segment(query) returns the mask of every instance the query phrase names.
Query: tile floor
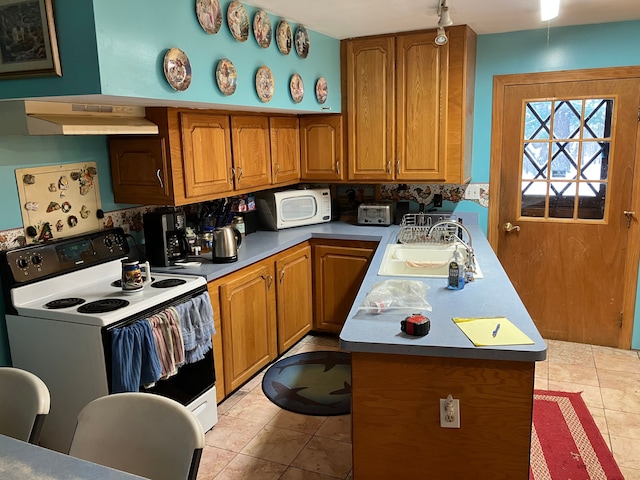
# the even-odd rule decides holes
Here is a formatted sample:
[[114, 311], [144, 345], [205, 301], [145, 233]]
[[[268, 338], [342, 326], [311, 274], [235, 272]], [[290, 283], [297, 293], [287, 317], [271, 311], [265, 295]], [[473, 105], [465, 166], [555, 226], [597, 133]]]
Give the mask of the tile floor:
[[[263, 395], [261, 387], [262, 374], [260, 374], [219, 405], [219, 423], [206, 436], [206, 445], [200, 465], [198, 480], [234, 480], [238, 479], [283, 480], [319, 480], [352, 479], [351, 462], [350, 416], [318, 417], [295, 414], [281, 409], [273, 404]], [[640, 352], [550, 340], [547, 360], [536, 364], [535, 388], [542, 389], [581, 392], [605, 440], [612, 450], [626, 480], [640, 480]], [[309, 335], [292, 348], [286, 355], [318, 350], [339, 349], [337, 338]]]

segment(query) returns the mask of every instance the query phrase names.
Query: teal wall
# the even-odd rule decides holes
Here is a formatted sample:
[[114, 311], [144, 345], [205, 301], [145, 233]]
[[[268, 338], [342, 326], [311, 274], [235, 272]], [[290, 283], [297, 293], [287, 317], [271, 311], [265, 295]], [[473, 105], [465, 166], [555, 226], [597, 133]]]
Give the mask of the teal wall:
[[[151, 99], [155, 100], [204, 103], [226, 107], [241, 107], [311, 112], [331, 111], [339, 114], [341, 107], [340, 72], [340, 41], [308, 29], [310, 44], [308, 58], [301, 59], [294, 50], [288, 55], [281, 54], [276, 45], [274, 34], [270, 47], [264, 49], [258, 45], [251, 31], [247, 41], [239, 42], [232, 37], [226, 22], [226, 11], [230, 0], [220, 0], [224, 12], [222, 26], [217, 34], [208, 34], [200, 27], [195, 10], [195, 1], [155, 0], [82, 0], [55, 0], [55, 16], [63, 76], [0, 81], [0, 99], [40, 96], [54, 96], [80, 94], [98, 94]], [[171, 47], [181, 48], [189, 57], [192, 69], [192, 82], [187, 90], [180, 92], [173, 90], [164, 77], [163, 68], [164, 53]], [[215, 80], [215, 67], [221, 58], [229, 58], [234, 64], [238, 73], [236, 93], [227, 97], [220, 93]], [[264, 64], [273, 72], [275, 88], [272, 100], [264, 103], [259, 100], [255, 88], [255, 73]], [[303, 100], [297, 104], [291, 99], [289, 88], [290, 76], [298, 72], [303, 78], [305, 92]], [[320, 76], [325, 77], [328, 85], [328, 100], [321, 106], [315, 98], [315, 82]], [[257, 8], [245, 5], [251, 25]], [[280, 18], [270, 14], [274, 33]], [[298, 24], [289, 21], [293, 33]]]
[[[634, 47], [640, 44], [640, 21], [616, 23], [545, 29], [501, 34], [482, 35], [478, 36], [473, 144], [472, 155], [473, 161], [472, 182], [485, 183], [489, 181], [493, 82], [494, 75], [609, 67], [640, 65], [640, 49]], [[633, 349], [640, 349], [640, 285], [639, 283], [635, 313], [632, 345]], [[479, 222], [482, 226], [482, 218], [486, 220], [486, 216], [479, 215]], [[463, 209], [465, 205], [460, 205], [457, 209]]]

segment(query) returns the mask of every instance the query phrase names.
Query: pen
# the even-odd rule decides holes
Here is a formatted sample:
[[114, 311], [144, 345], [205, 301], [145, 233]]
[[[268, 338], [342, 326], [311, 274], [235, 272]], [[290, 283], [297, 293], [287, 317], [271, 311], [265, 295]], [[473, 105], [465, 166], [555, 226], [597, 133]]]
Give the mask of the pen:
[[492, 337], [496, 337], [500, 328], [500, 324], [499, 322], [496, 326], [495, 330], [492, 333]]

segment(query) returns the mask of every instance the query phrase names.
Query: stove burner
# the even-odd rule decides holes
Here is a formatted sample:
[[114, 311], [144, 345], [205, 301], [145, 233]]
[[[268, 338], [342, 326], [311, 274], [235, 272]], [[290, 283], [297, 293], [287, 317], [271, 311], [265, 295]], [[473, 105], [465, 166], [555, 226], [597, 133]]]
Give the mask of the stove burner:
[[44, 307], [48, 309], [59, 309], [71, 307], [82, 304], [86, 301], [81, 298], [72, 297], [70, 298], [64, 298], [51, 301], [45, 304]]
[[[121, 279], [120, 279], [113, 281], [110, 285], [114, 287], [120, 288], [122, 287], [122, 283]], [[155, 281], [154, 277], [152, 277], [151, 280], [152, 282]]]
[[129, 305], [128, 301], [120, 299], [102, 299], [100, 300], [94, 301], [81, 306], [76, 310], [80, 313], [85, 313], [92, 314], [110, 312]]
[[186, 283], [186, 280], [180, 279], [170, 278], [172, 279], [167, 279], [158, 281], [151, 284], [151, 287], [158, 288], [168, 288], [177, 286]]

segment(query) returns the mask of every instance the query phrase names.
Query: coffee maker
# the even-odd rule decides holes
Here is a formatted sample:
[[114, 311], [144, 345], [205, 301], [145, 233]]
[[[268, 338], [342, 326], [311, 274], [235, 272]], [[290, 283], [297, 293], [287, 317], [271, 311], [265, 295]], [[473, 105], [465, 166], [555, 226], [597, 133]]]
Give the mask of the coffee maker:
[[189, 253], [189, 246], [186, 234], [186, 216], [183, 210], [178, 208], [169, 207], [146, 213], [143, 216], [144, 231], [147, 260], [154, 266], [164, 267], [173, 265], [177, 262], [186, 260]]

